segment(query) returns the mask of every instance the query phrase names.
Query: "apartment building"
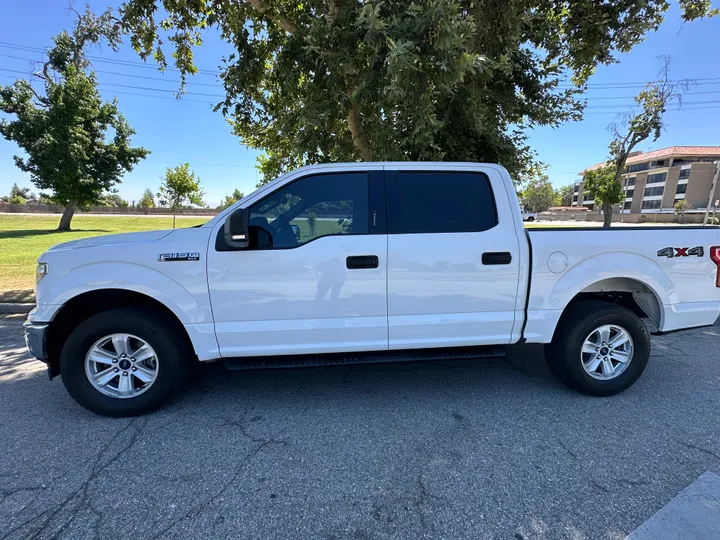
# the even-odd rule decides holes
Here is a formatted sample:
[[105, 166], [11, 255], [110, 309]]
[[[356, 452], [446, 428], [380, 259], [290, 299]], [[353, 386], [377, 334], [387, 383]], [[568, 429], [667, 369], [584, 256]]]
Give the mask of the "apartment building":
[[[720, 146], [675, 146], [648, 152], [633, 152], [628, 159], [621, 179], [625, 196], [624, 202], [614, 207], [617, 213], [645, 213], [672, 212], [676, 202], [684, 199], [689, 203], [691, 212], [705, 209], [709, 199], [713, 179], [716, 169], [716, 162], [720, 161]], [[595, 212], [593, 197], [583, 191], [584, 181], [575, 183], [572, 206], [584, 206]], [[599, 163], [579, 173], [583, 177], [589, 171], [602, 167], [605, 163]], [[720, 185], [713, 198], [720, 199]]]

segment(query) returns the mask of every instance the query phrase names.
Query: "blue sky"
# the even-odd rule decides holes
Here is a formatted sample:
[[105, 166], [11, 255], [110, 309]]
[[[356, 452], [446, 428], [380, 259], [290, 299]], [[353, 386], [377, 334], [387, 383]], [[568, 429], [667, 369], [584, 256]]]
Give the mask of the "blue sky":
[[[204, 44], [196, 52], [196, 64], [204, 72], [194, 77], [188, 86], [188, 95], [179, 102], [172, 97], [178, 82], [177, 72], [168, 71], [164, 74], [140, 64], [137, 55], [125, 45], [119, 53], [100, 49], [92, 51], [103, 97], [107, 99], [117, 96], [121, 110], [138, 133], [132, 141], [151, 150], [152, 154], [125, 177], [119, 188], [121, 196], [129, 200], [138, 200], [147, 186], [156, 192], [165, 168], [187, 161], [200, 177], [208, 203], [214, 205], [237, 187], [246, 193], [254, 188], [259, 175], [254, 167], [257, 153], [242, 146], [220, 114], [212, 112], [211, 103], [223, 96], [223, 91], [215, 75], [223, 55], [231, 50], [215, 34], [207, 33]], [[590, 81], [587, 110], [584, 121], [566, 124], [556, 129], [543, 127], [529, 131], [529, 141], [541, 160], [548, 164], [550, 180], [557, 185], [574, 182], [580, 170], [606, 158], [610, 135], [606, 126], [632, 104], [632, 96], [640, 90], [637, 84], [653, 79], [659, 67], [658, 56], [671, 56], [672, 79], [696, 79], [698, 84], [690, 89], [683, 109], [668, 111], [666, 130], [658, 141], [644, 143], [640, 149], [646, 150], [673, 145], [720, 145], [720, 57], [717, 53], [720, 33], [720, 18], [683, 24], [674, 5], [661, 28], [614, 65], [600, 67]], [[40, 60], [42, 53], [31, 49], [48, 46], [52, 35], [72, 25], [73, 19], [64, 0], [4, 1], [0, 19], [0, 84], [11, 84], [14, 78], [31, 71], [30, 59]], [[19, 149], [12, 143], [0, 138], [0, 194], [7, 194], [14, 181], [24, 187], [32, 187], [28, 176], [15, 167], [12, 157]], [[90, 2], [94, 10], [102, 10], [107, 4], [103, 2]]]

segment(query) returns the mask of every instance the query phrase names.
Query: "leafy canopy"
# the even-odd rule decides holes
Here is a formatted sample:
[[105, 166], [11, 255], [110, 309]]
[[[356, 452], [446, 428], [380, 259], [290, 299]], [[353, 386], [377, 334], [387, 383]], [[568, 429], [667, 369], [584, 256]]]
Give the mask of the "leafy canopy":
[[235, 189], [231, 195], [225, 197], [221, 203], [220, 208], [225, 209], [232, 205], [236, 202], [242, 199], [244, 195], [239, 189]]
[[89, 10], [79, 15], [73, 34], [64, 31], [53, 38], [54, 44], [47, 52], [48, 60], [33, 77], [45, 90], [39, 94], [30, 81], [19, 80], [10, 86], [0, 86], [0, 110], [11, 117], [0, 120], [0, 135], [14, 142], [28, 154], [28, 158], [14, 157], [16, 166], [30, 175], [33, 184], [39, 188], [51, 190], [54, 202], [74, 207], [95, 204], [120, 181], [121, 177], [149, 153], [146, 149], [130, 147], [130, 137], [135, 133], [126, 120], [119, 112], [116, 100], [105, 102], [100, 97], [94, 72], [90, 71], [85, 48], [105, 39], [113, 49], [117, 47], [120, 37], [109, 10], [96, 18]]
[[562, 206], [571, 206], [574, 193], [574, 184], [569, 184], [560, 187], [556, 191], [556, 195], [558, 204]]
[[[266, 180], [292, 168], [309, 163], [363, 160], [447, 160], [501, 162], [519, 179], [531, 172], [536, 157], [527, 144], [524, 128], [540, 125], [556, 126], [566, 120], [579, 118], [584, 105], [575, 98], [598, 64], [609, 64], [659, 26], [670, 4], [665, 0], [599, 2], [592, 0], [565, 1], [557, 0], [459, 0], [371, 1], [312, 0], [300, 3], [287, 0], [126, 0], [120, 9], [121, 25], [142, 58], [153, 57], [163, 68], [168, 62], [165, 40], [170, 42], [173, 60], [184, 78], [197, 72], [192, 50], [202, 43], [202, 30], [214, 26], [235, 51], [223, 60], [221, 77], [227, 96], [218, 106], [244, 144], [265, 151], [258, 164]], [[679, 0], [684, 21], [711, 15], [710, 0]]]
[[156, 204], [155, 205], [155, 200], [153, 192], [148, 188], [144, 191], [143, 195], [138, 204], [138, 207], [143, 208], [155, 208]]
[[168, 168], [159, 189], [158, 198], [162, 204], [169, 207], [174, 211], [188, 205], [204, 206], [203, 197], [204, 193], [200, 187], [200, 181], [190, 169], [188, 163], [186, 163], [172, 168]]
[[524, 206], [526, 211], [533, 212], [541, 212], [545, 211], [556, 203], [557, 199], [556, 193], [546, 174], [540, 173], [528, 181], [520, 195], [521, 200]]
[[613, 166], [606, 165], [596, 169], [586, 171], [584, 178], [584, 185], [583, 190], [594, 197], [596, 206], [605, 206], [619, 203], [623, 201], [625, 197], [621, 184], [615, 178], [615, 171]]

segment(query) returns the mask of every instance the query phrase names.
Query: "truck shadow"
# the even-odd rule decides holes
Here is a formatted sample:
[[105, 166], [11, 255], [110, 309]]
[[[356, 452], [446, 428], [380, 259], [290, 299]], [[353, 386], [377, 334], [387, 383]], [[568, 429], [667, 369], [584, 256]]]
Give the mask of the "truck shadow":
[[[23, 238], [37, 236], [44, 236], [54, 234], [62, 235], [68, 233], [55, 230], [39, 229], [23, 229], [21, 230], [12, 230], [0, 231], [0, 239]], [[110, 232], [109, 230], [99, 229], [72, 229], [69, 233], [106, 233]]]

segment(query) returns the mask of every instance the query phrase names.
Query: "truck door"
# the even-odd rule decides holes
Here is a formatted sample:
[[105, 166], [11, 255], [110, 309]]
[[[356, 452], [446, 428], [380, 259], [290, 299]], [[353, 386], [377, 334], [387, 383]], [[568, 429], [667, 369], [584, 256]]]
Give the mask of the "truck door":
[[[388, 237], [388, 316], [390, 349], [497, 344], [509, 343], [515, 319], [515, 309], [519, 278], [519, 243], [502, 178], [494, 168], [486, 171], [386, 170]], [[496, 197], [503, 205], [499, 216]]]
[[[226, 357], [260, 355], [386, 350], [388, 345], [386, 275], [387, 249], [383, 175], [382, 171], [350, 172], [314, 174], [292, 181], [251, 205], [249, 209], [250, 247], [239, 251], [223, 250], [219, 242], [210, 246], [208, 256], [208, 279], [216, 333], [221, 355]], [[214, 236], [222, 235], [222, 222], [214, 230]]]

